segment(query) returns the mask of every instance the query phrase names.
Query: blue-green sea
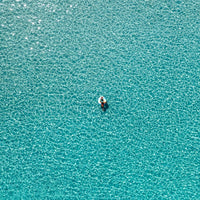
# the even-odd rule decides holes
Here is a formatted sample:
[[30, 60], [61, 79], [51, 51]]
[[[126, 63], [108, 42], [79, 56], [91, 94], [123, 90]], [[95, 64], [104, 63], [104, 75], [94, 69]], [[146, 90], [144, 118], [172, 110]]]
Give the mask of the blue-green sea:
[[[87, 199], [161, 199], [199, 199], [200, 195], [200, 11], [200, 0], [195, 0], [8, 0], [0, 0], [0, 152], [0, 200]], [[102, 95], [106, 98], [109, 108], [103, 112], [98, 102], [98, 98]]]

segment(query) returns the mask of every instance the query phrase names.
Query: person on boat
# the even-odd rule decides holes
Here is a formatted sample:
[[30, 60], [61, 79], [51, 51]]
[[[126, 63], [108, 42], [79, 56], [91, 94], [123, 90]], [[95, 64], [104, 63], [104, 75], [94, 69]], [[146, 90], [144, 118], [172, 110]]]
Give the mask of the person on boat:
[[104, 111], [104, 107], [106, 103], [106, 100], [102, 95], [99, 99], [99, 104], [101, 104], [102, 111], [103, 109]]
[[105, 103], [104, 98], [102, 96], [100, 100], [101, 104], [102, 109], [103, 108]]

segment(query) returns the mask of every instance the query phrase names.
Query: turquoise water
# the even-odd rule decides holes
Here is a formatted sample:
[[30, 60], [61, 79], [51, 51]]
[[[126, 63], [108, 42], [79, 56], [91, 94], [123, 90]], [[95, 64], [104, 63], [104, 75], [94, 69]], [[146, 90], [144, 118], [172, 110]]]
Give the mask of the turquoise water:
[[[200, 195], [199, 190], [199, 182], [200, 112], [200, 1], [192, 0], [173, 1], [169, 0], [132, 0], [118, 1], [110, 0], [86, 1], [70, 0], [66, 1], [52, 0], [4, 0], [0, 2], [1, 62], [1, 110], [0, 191], [0, 199], [198, 199]], [[106, 112], [102, 111], [97, 101], [102, 94], [106, 97], [109, 107]]]

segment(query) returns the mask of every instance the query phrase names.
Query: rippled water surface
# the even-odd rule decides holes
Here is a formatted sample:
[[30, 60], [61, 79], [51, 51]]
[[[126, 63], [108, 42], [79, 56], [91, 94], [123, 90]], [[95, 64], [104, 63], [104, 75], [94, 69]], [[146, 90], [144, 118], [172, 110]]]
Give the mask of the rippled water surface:
[[[0, 5], [0, 34], [1, 91], [0, 100], [1, 104], [0, 181], [0, 193], [1, 199], [198, 199], [199, 193], [200, 101], [200, 14], [200, 2], [195, 0], [166, 0], [162, 1], [154, 0], [123, 0], [118, 1], [110, 0], [89, 0], [85, 1], [75, 0], [62, 1], [58, 0], [1, 0]], [[100, 95], [104, 95], [108, 102], [109, 107], [104, 113], [97, 102]]]

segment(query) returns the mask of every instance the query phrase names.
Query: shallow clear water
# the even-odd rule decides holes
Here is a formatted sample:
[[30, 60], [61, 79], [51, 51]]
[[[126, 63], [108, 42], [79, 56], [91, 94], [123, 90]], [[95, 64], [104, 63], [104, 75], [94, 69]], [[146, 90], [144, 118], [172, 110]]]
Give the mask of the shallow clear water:
[[[4, 0], [0, 2], [1, 62], [1, 121], [0, 180], [1, 184], [0, 193], [1, 199], [198, 199], [199, 189], [200, 103], [200, 39], [200, 2], [192, 0], [174, 1], [141, 0], [133, 1], [123, 1], [103, 0], [97, 1], [22, 0], [12, 1]], [[109, 108], [103, 113], [97, 101], [100, 95], [104, 95], [108, 102]]]

